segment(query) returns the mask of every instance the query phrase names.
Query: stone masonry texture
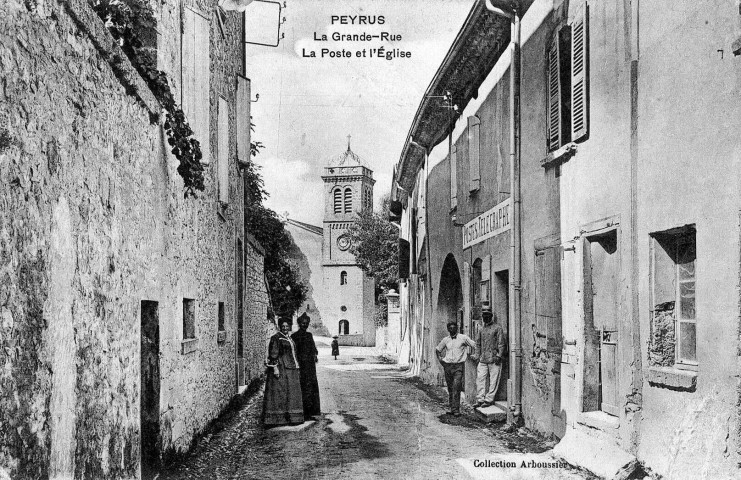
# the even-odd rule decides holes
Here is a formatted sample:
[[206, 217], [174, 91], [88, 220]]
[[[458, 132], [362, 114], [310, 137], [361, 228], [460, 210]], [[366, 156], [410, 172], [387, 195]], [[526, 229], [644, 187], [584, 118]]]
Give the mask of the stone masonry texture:
[[[236, 162], [235, 75], [243, 70], [239, 39], [242, 27], [237, 15], [228, 14], [223, 36], [215, 18], [211, 16], [211, 146], [217, 145], [216, 119], [219, 94], [229, 103], [229, 183], [231, 203], [225, 207], [218, 203], [215, 161], [205, 168], [206, 190], [196, 198], [185, 199], [183, 185], [160, 124], [150, 122], [150, 112], [128, 91], [96, 46], [102, 43], [81, 30], [69, 13], [66, 2], [8, 0], [0, 5], [0, 126], [10, 140], [0, 148], [0, 473], [15, 478], [135, 478], [139, 476], [140, 440], [140, 385], [141, 301], [156, 301], [159, 321], [160, 421], [159, 443], [163, 451], [181, 451], [226, 406], [236, 392], [236, 303], [237, 239], [244, 244], [245, 289], [244, 314], [246, 380], [259, 376], [269, 324], [265, 321], [266, 295], [262, 274], [262, 249], [243, 238], [242, 181]], [[160, 11], [158, 59], [178, 92], [178, 8], [174, 2], [164, 2]], [[182, 355], [182, 298], [196, 300], [195, 351]], [[224, 302], [226, 339], [217, 343], [217, 303]], [[215, 1], [199, 5], [203, 12], [213, 8]]]

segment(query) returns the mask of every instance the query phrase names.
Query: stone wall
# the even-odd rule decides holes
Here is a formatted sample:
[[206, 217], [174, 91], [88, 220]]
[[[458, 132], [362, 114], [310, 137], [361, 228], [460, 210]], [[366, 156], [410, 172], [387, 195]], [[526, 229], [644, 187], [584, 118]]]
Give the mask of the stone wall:
[[[217, 202], [215, 161], [205, 169], [206, 190], [196, 199], [186, 199], [176, 160], [166, 152], [166, 138], [140, 97], [152, 98], [149, 91], [136, 92], [110, 64], [120, 59], [100, 53], [102, 46], [114, 44], [83, 1], [8, 2], [0, 4], [0, 127], [9, 139], [0, 148], [0, 384], [0, 476], [6, 473], [13, 478], [133, 478], [139, 475], [140, 441], [140, 363], [141, 301], [157, 302], [161, 380], [159, 444], [163, 450], [183, 450], [203, 427], [220, 412], [236, 392], [235, 359], [236, 239], [242, 235], [242, 180], [236, 165], [234, 75], [241, 72], [241, 23], [234, 13], [228, 16], [223, 37], [217, 24], [211, 25], [211, 144], [216, 146], [216, 108], [219, 94], [229, 102], [229, 184], [232, 203], [224, 208]], [[258, 333], [249, 358], [250, 375], [258, 375], [266, 333], [261, 253], [244, 241], [247, 278], [246, 327]], [[183, 298], [193, 298], [196, 306], [195, 339], [185, 355], [182, 324]], [[159, 59], [176, 58], [178, 39], [162, 39]], [[225, 305], [225, 338], [219, 342], [217, 323], [219, 301]], [[82, 29], [69, 13], [75, 7], [94, 20]], [[159, 31], [166, 35], [180, 30], [163, 24]], [[172, 78], [174, 66], [162, 65]], [[169, 2], [162, 11], [178, 10]]]
[[[23, 2], [11, 0], [0, 8], [0, 71], [3, 81], [0, 121], [13, 143], [0, 153], [0, 277], [2, 284], [0, 378], [0, 467], [14, 477], [57, 477], [75, 472], [87, 476], [134, 477], [138, 469], [138, 354], [138, 304], [130, 277], [154, 261], [156, 236], [148, 236], [159, 209], [178, 186], [152, 190], [151, 183], [170, 184], [166, 165], [156, 160], [160, 142], [159, 130], [133, 96], [128, 95], [110, 67], [60, 4], [50, 1], [34, 13], [28, 11]], [[141, 192], [150, 192], [146, 202], [139, 203]]]
[[273, 323], [267, 319], [268, 295], [264, 279], [264, 252], [259, 244], [248, 234], [245, 244], [245, 255], [247, 296], [245, 306], [244, 341], [244, 384], [246, 385], [263, 376], [268, 340], [276, 331]]

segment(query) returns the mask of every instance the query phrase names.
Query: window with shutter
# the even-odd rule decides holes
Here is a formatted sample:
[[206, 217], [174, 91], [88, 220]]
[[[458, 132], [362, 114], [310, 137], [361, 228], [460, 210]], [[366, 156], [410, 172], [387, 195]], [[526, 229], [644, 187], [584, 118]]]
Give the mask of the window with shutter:
[[344, 194], [344, 213], [351, 213], [352, 211], [352, 191], [349, 187], [345, 189]]
[[649, 340], [649, 365], [659, 367], [671, 367], [687, 369], [696, 369], [698, 362], [696, 347], [697, 324], [696, 309], [696, 265], [697, 261], [696, 240], [696, 230], [693, 225], [682, 228], [653, 233], [651, 237], [651, 281], [652, 285], [651, 332]]
[[469, 167], [470, 174], [469, 177], [469, 191], [473, 192], [478, 190], [480, 185], [480, 137], [479, 132], [480, 120], [475, 116], [469, 116], [468, 121]]
[[[481, 258], [477, 258], [472, 265], [472, 278], [470, 287], [471, 289], [471, 312], [472, 320], [481, 321], [481, 315], [482, 299], [481, 295], [482, 291], [481, 287], [482, 277], [482, 271], [483, 261]], [[469, 331], [474, 335], [476, 329], [472, 327]]]
[[200, 144], [202, 155], [201, 163], [206, 164], [210, 163], [210, 24], [208, 19], [191, 8], [185, 8], [182, 36], [182, 60], [181, 64], [182, 74], [182, 100], [183, 110], [196, 138]]
[[237, 76], [237, 114], [236, 118], [237, 126], [237, 158], [241, 164], [246, 164], [250, 162], [251, 158], [250, 144], [251, 140], [250, 118], [251, 114], [251, 84], [250, 80], [241, 76]]
[[560, 53], [558, 35], [556, 35], [553, 40], [548, 50], [547, 63], [547, 124], [547, 139], [549, 151], [558, 149], [561, 145], [562, 134], [561, 111], [562, 104], [561, 100], [560, 63]]
[[572, 141], [584, 140], [588, 136], [589, 112], [589, 106], [588, 102], [589, 88], [588, 53], [589, 47], [588, 24], [588, 7], [585, 2], [582, 10], [572, 24], [572, 43], [571, 94], [572, 114], [571, 131]]
[[554, 353], [560, 354], [562, 345], [561, 320], [561, 308], [560, 247], [555, 246], [535, 251], [535, 303], [536, 325], [537, 332], [536, 336], [538, 344], [542, 350]]
[[220, 202], [225, 204], [229, 202], [229, 171], [228, 167], [229, 157], [229, 129], [228, 106], [227, 100], [219, 96], [218, 111], [218, 142], [217, 146], [218, 150], [217, 154], [218, 178], [218, 192]]
[[547, 107], [546, 118], [547, 133], [546, 138], [548, 151], [554, 151], [571, 141], [571, 38], [571, 27], [563, 26], [556, 31], [546, 53], [546, 88], [547, 96], [546, 103]]
[[453, 145], [450, 155], [450, 208], [452, 209], [457, 207], [457, 147]]
[[334, 190], [334, 213], [337, 214], [342, 213], [342, 194], [341, 190], [338, 188]]
[[463, 295], [464, 324], [468, 327], [469, 336], [472, 336], [471, 331], [471, 281], [472, 271], [470, 263], [464, 262], [463, 287], [462, 286]]
[[491, 309], [491, 262], [492, 258], [491, 255], [486, 255], [482, 261], [481, 268], [480, 291], [480, 301], [482, 306], [489, 306]]
[[405, 239], [399, 238], [398, 243], [398, 252], [399, 274], [399, 279], [405, 279], [409, 278], [410, 264], [410, 251], [411, 247], [409, 242]]

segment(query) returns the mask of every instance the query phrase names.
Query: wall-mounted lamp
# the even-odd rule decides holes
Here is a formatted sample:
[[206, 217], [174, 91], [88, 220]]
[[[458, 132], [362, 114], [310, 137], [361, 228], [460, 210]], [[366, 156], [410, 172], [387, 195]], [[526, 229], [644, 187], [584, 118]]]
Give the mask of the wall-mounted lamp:
[[443, 103], [442, 108], [446, 108], [451, 109], [458, 113], [459, 109], [459, 106], [453, 103], [453, 97], [451, 91], [445, 91], [443, 95], [426, 95], [425, 98], [438, 98], [442, 99]]

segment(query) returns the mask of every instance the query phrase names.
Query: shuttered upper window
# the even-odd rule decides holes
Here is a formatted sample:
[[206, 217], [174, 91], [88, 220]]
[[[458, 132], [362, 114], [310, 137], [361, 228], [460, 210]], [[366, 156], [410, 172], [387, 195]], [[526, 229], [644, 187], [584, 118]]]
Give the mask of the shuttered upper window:
[[183, 110], [195, 137], [200, 143], [202, 155], [201, 163], [208, 164], [210, 160], [210, 36], [210, 24], [208, 19], [191, 8], [185, 8], [182, 36], [182, 102]]
[[218, 110], [218, 140], [217, 149], [218, 187], [219, 201], [225, 204], [229, 202], [229, 126], [228, 103], [223, 97], [219, 97]]
[[342, 212], [342, 192], [340, 188], [338, 188], [334, 190], [333, 195], [333, 209], [335, 214], [343, 213]]
[[588, 51], [589, 47], [588, 24], [588, 6], [584, 2], [581, 11], [572, 24], [572, 30], [571, 55], [572, 59], [571, 74], [571, 102], [572, 106], [571, 125], [571, 141], [578, 141], [584, 139], [588, 136], [589, 118], [589, 111], [588, 98], [589, 92]]
[[451, 176], [450, 185], [450, 206], [451, 210], [457, 207], [457, 148], [454, 144], [451, 149], [450, 158], [450, 178]]
[[547, 143], [548, 151], [552, 151], [571, 141], [571, 48], [570, 27], [564, 26], [555, 33], [548, 47], [546, 60], [547, 64]]
[[588, 8], [585, 2], [580, 5], [571, 25], [560, 28], [555, 34], [548, 46], [546, 54], [547, 129], [546, 140], [548, 151], [553, 151], [570, 142], [584, 141], [589, 135], [589, 118], [588, 31]]
[[250, 123], [251, 113], [251, 83], [249, 79], [241, 76], [237, 76], [237, 114], [236, 118], [237, 144], [237, 159], [242, 164], [247, 164], [251, 159], [250, 140], [251, 142], [251, 127]]
[[352, 211], [352, 195], [353, 197], [352, 191], [350, 187], [347, 187], [344, 192], [344, 213], [351, 213]]
[[473, 192], [478, 190], [480, 186], [480, 134], [479, 130], [480, 126], [480, 121], [478, 117], [474, 116], [470, 116], [468, 119], [468, 143], [469, 149], [468, 153], [469, 157], [469, 191]]

